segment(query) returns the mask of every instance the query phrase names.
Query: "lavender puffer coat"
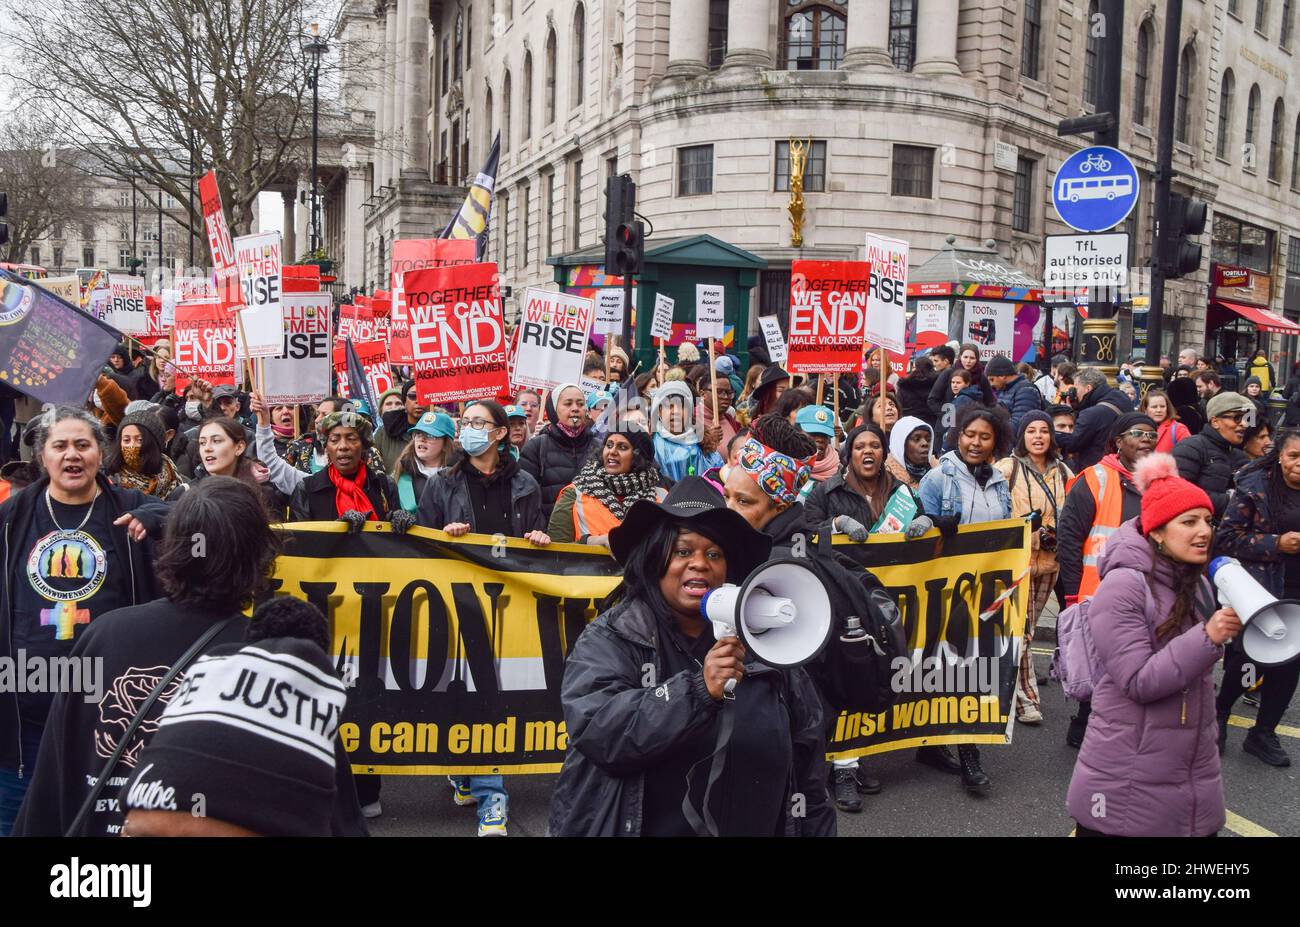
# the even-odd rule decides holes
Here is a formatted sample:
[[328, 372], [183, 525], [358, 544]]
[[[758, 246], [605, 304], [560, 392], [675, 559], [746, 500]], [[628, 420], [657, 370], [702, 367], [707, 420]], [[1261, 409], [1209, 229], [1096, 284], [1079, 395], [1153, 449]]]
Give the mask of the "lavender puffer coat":
[[[1094, 690], [1090, 720], [1069, 787], [1067, 802], [1070, 817], [1090, 828], [1115, 836], [1206, 836], [1219, 830], [1225, 824], [1225, 803], [1219, 755], [1212, 669], [1224, 651], [1209, 640], [1203, 628], [1211, 598], [1208, 587], [1202, 591], [1203, 604], [1195, 610], [1196, 624], [1163, 642], [1157, 642], [1155, 630], [1170, 614], [1175, 596], [1172, 571], [1165, 563], [1157, 563], [1135, 519], [1124, 523], [1109, 542], [1099, 564], [1102, 580], [1088, 615], [1103, 673]], [[1149, 614], [1146, 583], [1150, 582], [1155, 609]]]

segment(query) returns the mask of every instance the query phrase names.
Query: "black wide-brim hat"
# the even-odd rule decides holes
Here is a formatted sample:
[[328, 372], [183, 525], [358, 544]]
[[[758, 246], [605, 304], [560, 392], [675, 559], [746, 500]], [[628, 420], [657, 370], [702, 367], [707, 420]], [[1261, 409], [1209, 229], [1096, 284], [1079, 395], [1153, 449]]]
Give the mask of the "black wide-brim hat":
[[[762, 371], [753, 391], [753, 396], [758, 397], [770, 387], [777, 383], [790, 380], [791, 374], [778, 365], [769, 365]], [[799, 374], [794, 374], [794, 385], [801, 385], [805, 378]]]
[[722, 546], [727, 562], [728, 581], [738, 583], [770, 558], [771, 538], [751, 527], [742, 516], [726, 507], [722, 496], [706, 479], [688, 475], [678, 482], [661, 502], [641, 500], [633, 504], [623, 522], [609, 532], [610, 549], [616, 560], [624, 566], [640, 542], [657, 526], [667, 520], [681, 521], [688, 527], [699, 527]]

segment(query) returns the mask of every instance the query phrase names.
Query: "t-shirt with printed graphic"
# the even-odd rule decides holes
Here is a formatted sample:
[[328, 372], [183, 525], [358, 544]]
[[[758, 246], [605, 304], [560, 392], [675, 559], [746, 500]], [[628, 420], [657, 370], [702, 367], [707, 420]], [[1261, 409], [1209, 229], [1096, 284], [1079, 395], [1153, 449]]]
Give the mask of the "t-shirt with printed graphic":
[[[43, 498], [37, 503], [25, 536], [14, 539], [21, 558], [16, 558], [9, 588], [13, 591], [13, 647], [15, 658], [22, 649], [27, 660], [66, 656], [80, 632], [92, 618], [131, 603], [129, 565], [114, 562], [112, 535], [110, 500], [100, 495], [91, 506], [88, 522], [79, 528], [88, 511], [88, 504], [68, 505], [49, 499], [58, 523], [57, 527]], [[19, 707], [21, 722], [43, 725], [53, 697], [51, 692], [20, 692]]]

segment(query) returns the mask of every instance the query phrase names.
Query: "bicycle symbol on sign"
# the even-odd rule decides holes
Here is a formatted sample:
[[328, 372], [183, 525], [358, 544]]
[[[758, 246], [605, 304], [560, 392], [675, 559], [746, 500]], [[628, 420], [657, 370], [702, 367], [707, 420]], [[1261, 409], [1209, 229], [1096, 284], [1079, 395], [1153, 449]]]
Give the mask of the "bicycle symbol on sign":
[[1111, 168], [1111, 162], [1103, 155], [1099, 153], [1095, 153], [1088, 156], [1079, 166], [1080, 173], [1086, 174], [1091, 172], [1095, 168], [1101, 172], [1108, 172]]

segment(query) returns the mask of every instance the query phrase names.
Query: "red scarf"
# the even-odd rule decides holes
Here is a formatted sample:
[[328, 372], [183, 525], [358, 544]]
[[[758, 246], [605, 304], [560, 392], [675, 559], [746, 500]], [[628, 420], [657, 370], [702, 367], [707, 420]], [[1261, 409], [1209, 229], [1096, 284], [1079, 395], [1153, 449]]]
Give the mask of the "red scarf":
[[368, 513], [368, 520], [378, 520], [378, 516], [364, 489], [366, 481], [366, 466], [359, 466], [356, 476], [349, 478], [344, 476], [331, 464], [327, 470], [330, 479], [336, 489], [336, 513], [340, 518], [346, 511], [353, 510]]
[[1125, 468], [1117, 454], [1112, 453], [1104, 456], [1100, 463], [1118, 472], [1132, 483], [1133, 477], [1131, 472]]

